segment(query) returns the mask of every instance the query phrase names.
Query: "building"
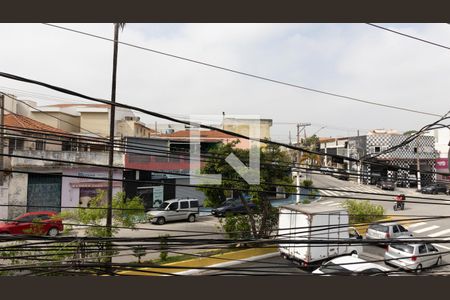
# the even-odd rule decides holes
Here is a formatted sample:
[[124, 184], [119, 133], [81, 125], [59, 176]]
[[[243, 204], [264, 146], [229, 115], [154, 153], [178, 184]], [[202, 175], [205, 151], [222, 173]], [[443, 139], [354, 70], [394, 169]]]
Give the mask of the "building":
[[[223, 123], [223, 129], [229, 131], [243, 135], [248, 136], [257, 134], [251, 131], [252, 126], [259, 125], [259, 137], [255, 136], [258, 138], [270, 140], [271, 138], [271, 134], [270, 129], [273, 123], [271, 119], [257, 119], [235, 118], [224, 118]], [[249, 141], [247, 140], [241, 140], [242, 143], [246, 145], [242, 147], [248, 147]]]
[[[95, 136], [108, 137], [110, 125], [109, 117], [110, 113], [110, 105], [104, 104], [56, 104], [54, 105], [42, 106], [31, 110], [31, 117], [34, 119], [46, 124], [69, 132], [91, 136]], [[153, 135], [157, 135], [156, 131], [146, 126], [131, 110], [117, 107], [115, 115], [116, 122], [115, 127], [115, 137], [133, 136], [140, 137], [149, 137]]]
[[436, 172], [449, 174], [449, 175], [445, 175], [437, 174], [437, 180], [442, 181], [450, 181], [450, 170], [449, 162], [450, 142], [450, 128], [443, 128], [437, 129], [431, 131], [426, 134], [435, 137], [435, 148], [437, 152], [436, 164], [435, 169], [436, 167]]
[[[74, 163], [99, 164], [108, 165], [108, 152], [86, 151], [85, 147], [79, 147], [78, 137], [70, 133], [21, 115], [9, 113], [4, 116], [4, 132], [3, 165], [5, 170], [0, 195], [0, 218], [13, 218], [24, 212], [44, 209], [58, 211], [64, 206], [74, 207], [87, 205], [88, 200], [99, 191], [107, 188], [107, 168], [85, 165], [80, 165]], [[124, 167], [123, 153], [115, 153], [114, 160], [114, 166]], [[114, 184], [114, 194], [122, 190], [122, 182], [117, 180]], [[122, 180], [122, 169], [114, 171], [114, 178]], [[64, 161], [75, 162], [70, 164]]]
[[[418, 179], [416, 169], [422, 171], [420, 175], [420, 182], [422, 186], [432, 183], [436, 180], [435, 174], [425, 172], [435, 172], [436, 157], [435, 144], [435, 138], [432, 136], [426, 136], [422, 135], [415, 139], [414, 141], [388, 153], [382, 154], [371, 160], [373, 164], [364, 164], [361, 171], [371, 177], [365, 177], [363, 181], [373, 183], [375, 179], [385, 177], [394, 179], [408, 187], [415, 185]], [[408, 136], [396, 132], [390, 131], [376, 130], [368, 133], [367, 135], [349, 138], [348, 144], [350, 157], [358, 159], [370, 155], [379, 153], [392, 147], [400, 144], [406, 140]]]

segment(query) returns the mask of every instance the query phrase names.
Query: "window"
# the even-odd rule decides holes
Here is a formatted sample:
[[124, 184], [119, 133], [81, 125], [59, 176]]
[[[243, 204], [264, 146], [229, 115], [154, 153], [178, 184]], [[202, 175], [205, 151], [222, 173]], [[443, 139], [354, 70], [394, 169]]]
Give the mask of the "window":
[[398, 227], [395, 225], [393, 225], [393, 231], [394, 233], [398, 233], [399, 231]]
[[414, 147], [414, 153], [417, 153], [417, 147]]
[[438, 251], [432, 244], [428, 244], [426, 245], [427, 247], [429, 252], [438, 252]]
[[45, 150], [45, 141], [43, 140], [36, 140], [35, 143], [35, 150]]
[[403, 244], [391, 244], [390, 247], [395, 248], [393, 249], [399, 250], [406, 253], [413, 254], [415, 248], [409, 245]]
[[370, 229], [377, 231], [383, 232], [386, 233], [388, 232], [388, 227], [383, 225], [375, 224], [374, 225], [370, 225], [369, 228]]
[[423, 254], [427, 253], [427, 250], [425, 245], [420, 245], [419, 248], [419, 254]]
[[361, 271], [361, 274], [372, 276], [383, 275], [387, 275], [384, 271], [376, 268], [372, 268], [365, 270]]
[[9, 150], [9, 154], [12, 154], [13, 150], [23, 150], [24, 148], [24, 139], [20, 138], [9, 138], [8, 149]]
[[23, 223], [25, 223], [32, 222], [36, 217], [36, 215], [29, 215], [15, 220], [18, 222]]
[[185, 209], [189, 208], [189, 204], [188, 201], [181, 201], [180, 203], [180, 207], [181, 209]]
[[329, 262], [327, 263], [321, 267], [320, 266], [320, 271], [321, 271], [326, 274], [339, 273], [351, 273], [351, 271], [345, 268], [340, 265], [336, 264], [332, 262]]
[[374, 152], [378, 153], [379, 152], [381, 151], [381, 147], [377, 146], [375, 147], [374, 148]]
[[174, 202], [169, 205], [169, 210], [172, 210], [173, 211], [178, 209], [178, 202]]
[[404, 227], [402, 225], [398, 225], [399, 228], [401, 232], [408, 232], [408, 230]]
[[190, 206], [191, 208], [198, 207], [199, 207], [199, 205], [198, 201], [190, 201]]

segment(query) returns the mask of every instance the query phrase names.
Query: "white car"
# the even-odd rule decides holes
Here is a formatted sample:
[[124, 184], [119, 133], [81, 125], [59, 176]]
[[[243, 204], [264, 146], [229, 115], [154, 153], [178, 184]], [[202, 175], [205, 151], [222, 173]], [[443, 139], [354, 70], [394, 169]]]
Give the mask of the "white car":
[[197, 216], [199, 212], [199, 203], [198, 199], [171, 199], [163, 202], [160, 207], [154, 210], [147, 212], [147, 216], [150, 221], [159, 225], [163, 225], [168, 221], [187, 220], [189, 222], [195, 222]]
[[366, 239], [390, 239], [397, 238], [405, 236], [410, 237], [414, 236], [410, 231], [400, 224], [393, 222], [385, 222], [387, 223], [373, 224], [369, 225], [366, 234]]
[[423, 270], [422, 269], [440, 265], [442, 261], [442, 256], [438, 249], [429, 243], [422, 243], [410, 244], [407, 243], [403, 244], [393, 244], [389, 245], [387, 250], [385, 253], [385, 263], [387, 264], [394, 265], [403, 269], [417, 271], [415, 272], [419, 273]]
[[324, 275], [359, 275], [374, 276], [387, 275], [391, 270], [387, 268], [374, 263], [371, 263], [359, 258], [357, 255], [351, 255], [349, 256], [342, 256], [331, 260], [325, 263], [319, 268], [312, 272], [313, 274]]

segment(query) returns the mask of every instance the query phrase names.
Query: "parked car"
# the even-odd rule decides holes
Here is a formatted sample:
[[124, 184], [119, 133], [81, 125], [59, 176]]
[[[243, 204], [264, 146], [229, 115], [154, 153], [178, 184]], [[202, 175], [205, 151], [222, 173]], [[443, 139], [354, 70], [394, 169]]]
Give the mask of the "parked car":
[[190, 222], [195, 222], [197, 216], [199, 212], [199, 203], [198, 199], [183, 199], [174, 199], [165, 201], [155, 210], [151, 210], [146, 213], [151, 223], [155, 223], [159, 225], [162, 225], [169, 221], [186, 220]]
[[349, 175], [347, 170], [339, 169], [335, 169], [331, 175], [331, 176], [341, 180], [349, 180]]
[[[211, 214], [217, 217], [223, 217], [227, 215], [228, 214], [236, 215], [237, 214], [246, 214], [247, 212], [246, 208], [245, 207], [240, 200], [232, 199], [228, 199], [219, 207], [212, 209]], [[249, 209], [254, 210], [257, 208], [256, 204], [255, 204], [248, 199], [247, 200], [247, 205]]]
[[36, 212], [31, 212], [23, 214], [17, 217], [12, 221], [5, 222], [0, 224], [0, 234], [11, 234], [15, 235], [24, 234], [37, 234], [42, 235], [57, 236], [64, 229], [62, 219], [58, 218], [56, 213], [51, 211], [38, 211]]
[[378, 181], [376, 185], [378, 187], [382, 189], [383, 190], [395, 190], [395, 185], [396, 187], [395, 181], [394, 181], [390, 179], [383, 179], [379, 181]]
[[368, 228], [366, 234], [366, 239], [388, 239], [397, 238], [402, 236], [411, 237], [413, 236], [410, 231], [400, 224], [394, 223], [381, 223], [379, 224], [371, 224]]
[[320, 173], [327, 175], [332, 175], [334, 171], [333, 168], [325, 167], [321, 167], [320, 169]]
[[356, 276], [360, 275], [371, 276], [378, 276], [382, 275], [386, 276], [391, 270], [387, 268], [374, 263], [371, 263], [357, 257], [357, 255], [351, 255], [345, 256], [338, 257], [329, 261], [325, 263], [319, 268], [312, 272], [313, 274], [328, 275], [351, 275]]
[[448, 187], [444, 184], [438, 183], [434, 183], [423, 187], [420, 191], [421, 193], [426, 194], [437, 194], [441, 192], [443, 193], [447, 193]]
[[385, 263], [390, 265], [394, 265], [403, 269], [415, 271], [419, 273], [424, 269], [440, 265], [442, 261], [442, 256], [438, 249], [429, 243], [424, 243], [410, 244], [406, 243], [404, 244], [393, 244], [389, 245], [387, 250], [385, 253]]

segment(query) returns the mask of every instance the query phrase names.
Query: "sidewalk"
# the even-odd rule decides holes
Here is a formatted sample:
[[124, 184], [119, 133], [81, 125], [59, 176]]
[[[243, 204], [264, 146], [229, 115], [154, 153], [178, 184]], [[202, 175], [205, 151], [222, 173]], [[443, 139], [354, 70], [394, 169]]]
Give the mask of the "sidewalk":
[[[174, 273], [177, 275], [191, 275], [200, 273], [204, 270], [196, 268], [214, 267], [219, 268], [241, 263], [247, 261], [251, 261], [277, 255], [279, 249], [275, 247], [271, 247], [269, 248], [252, 248], [243, 250], [239, 250], [222, 254], [214, 255], [210, 257], [204, 257], [192, 259], [171, 263], [161, 265], [161, 267], [147, 267], [134, 271], [122, 271], [118, 272], [118, 275], [139, 276], [167, 276]], [[171, 268], [164, 268], [169, 267]]]

